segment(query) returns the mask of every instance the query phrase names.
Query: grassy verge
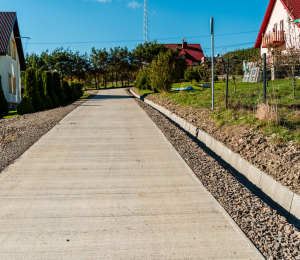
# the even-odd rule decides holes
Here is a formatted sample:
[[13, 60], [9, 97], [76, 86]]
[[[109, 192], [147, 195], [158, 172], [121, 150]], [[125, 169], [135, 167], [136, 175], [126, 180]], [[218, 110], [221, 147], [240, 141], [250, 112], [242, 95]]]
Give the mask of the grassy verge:
[[[10, 113], [5, 117], [3, 118], [6, 119], [14, 117], [20, 116], [17, 111], [16, 109], [12, 109], [8, 112]], [[75, 101], [64, 103], [62, 107], [68, 106], [69, 105], [79, 100], [81, 100], [89, 97], [91, 95], [88, 93], [84, 93], [80, 98]]]
[[[228, 101], [229, 105], [229, 109], [225, 109], [225, 96], [226, 82], [220, 81], [215, 83], [215, 103], [216, 109], [210, 112], [210, 118], [215, 120], [217, 128], [226, 128], [235, 125], [241, 125], [260, 130], [266, 135], [270, 135], [275, 134], [273, 140], [279, 142], [295, 141], [297, 145], [300, 144], [300, 80], [296, 80], [295, 85], [295, 97], [293, 97], [293, 89], [291, 80], [285, 79], [276, 80], [268, 82], [267, 93], [267, 100], [269, 104], [276, 105], [278, 113], [280, 119], [278, 124], [268, 121], [259, 120], [256, 115], [257, 111], [257, 106], [263, 102], [263, 83], [245, 83], [240, 80], [234, 85], [231, 81], [228, 88], [229, 97]], [[190, 82], [178, 83], [173, 84], [173, 88], [179, 88], [191, 86], [194, 87], [194, 90], [188, 91], [173, 91], [162, 93], [154, 93], [149, 90], [140, 90], [139, 92], [144, 95], [156, 95], [162, 98], [167, 98], [176, 103], [184, 107], [203, 108], [210, 108], [212, 100], [212, 93], [210, 88], [202, 88], [200, 83]]]

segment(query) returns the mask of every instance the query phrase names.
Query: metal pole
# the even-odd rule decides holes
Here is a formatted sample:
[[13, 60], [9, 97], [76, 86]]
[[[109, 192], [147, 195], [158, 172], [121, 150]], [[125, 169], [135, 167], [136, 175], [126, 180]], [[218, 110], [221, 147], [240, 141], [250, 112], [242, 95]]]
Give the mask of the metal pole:
[[227, 59], [227, 63], [226, 78], [226, 94], [225, 107], [227, 110], [228, 106], [228, 90], [229, 74], [229, 59]]
[[266, 75], [266, 53], [264, 53], [263, 56], [263, 103], [266, 104], [266, 82], [267, 84]]
[[212, 47], [212, 51], [211, 56], [212, 54], [212, 109], [214, 109], [214, 20], [212, 16], [211, 18], [211, 35]]

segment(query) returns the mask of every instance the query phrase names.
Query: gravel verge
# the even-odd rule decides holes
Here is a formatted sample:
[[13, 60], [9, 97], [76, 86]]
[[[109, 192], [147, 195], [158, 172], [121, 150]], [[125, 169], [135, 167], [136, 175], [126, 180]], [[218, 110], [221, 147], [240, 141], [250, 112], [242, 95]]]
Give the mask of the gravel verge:
[[[295, 146], [293, 141], [286, 143], [272, 143], [272, 136], [267, 137], [263, 135], [261, 131], [257, 131], [246, 126], [239, 125], [235, 125], [227, 128], [223, 127], [219, 128], [217, 126], [217, 122], [210, 118], [210, 108], [197, 109], [190, 107], [183, 107], [167, 98], [161, 98], [155, 95], [149, 95], [146, 98], [163, 107], [209, 134], [217, 140], [221, 142], [234, 152], [239, 154], [244, 159], [262, 171], [269, 175], [296, 194], [300, 195], [300, 146]], [[141, 94], [134, 88], [131, 89], [140, 96]], [[236, 117], [231, 120], [238, 120]]]
[[95, 96], [99, 90], [95, 90], [91, 91], [85, 91], [91, 95], [88, 98], [77, 101], [67, 106], [46, 111], [5, 119], [0, 119], [0, 172], [6, 167], [14, 162], [18, 158], [37, 141], [44, 135], [49, 131], [56, 125], [67, 115], [79, 106]]
[[[150, 106], [138, 99], [134, 98], [137, 103], [147, 114], [159, 128], [198, 177], [206, 188], [224, 208], [247, 236], [260, 251], [266, 259], [300, 259], [300, 234], [299, 229], [289, 222], [275, 210], [268, 205], [234, 178], [234, 173], [223, 167], [212, 157], [200, 147], [196, 140], [191, 138], [181, 129], [162, 114]], [[127, 93], [132, 96], [129, 91]]]

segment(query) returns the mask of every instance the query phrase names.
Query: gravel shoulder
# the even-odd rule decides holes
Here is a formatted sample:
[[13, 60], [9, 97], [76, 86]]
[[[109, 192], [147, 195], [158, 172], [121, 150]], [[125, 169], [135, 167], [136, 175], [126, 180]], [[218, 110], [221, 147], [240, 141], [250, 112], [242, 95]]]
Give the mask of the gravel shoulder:
[[[151, 95], [146, 97], [148, 99], [167, 109], [178, 116], [184, 119], [195, 126], [209, 134], [217, 140], [221, 142], [234, 152], [239, 154], [243, 158], [262, 171], [273, 177], [276, 180], [296, 194], [300, 195], [300, 147], [296, 147], [293, 142], [287, 143], [277, 143], [275, 144], [271, 142], [271, 137], [266, 137], [260, 132], [245, 126], [237, 125], [226, 128], [222, 127], [218, 129], [217, 122], [209, 117], [210, 109], [199, 109], [183, 107], [166, 98], [160, 98], [154, 95]], [[135, 88], [131, 88], [135, 93], [140, 94]]]
[[[192, 139], [182, 130], [162, 114], [150, 106], [138, 99], [133, 98], [138, 104], [148, 115], [164, 134], [178, 152], [191, 168], [206, 188], [217, 200], [224, 208], [247, 236], [260, 251], [266, 259], [300, 259], [300, 234], [299, 230], [276, 211], [261, 200], [234, 178], [234, 173], [223, 167], [213, 158], [208, 154], [198, 145], [197, 141]], [[130, 92], [126, 92], [130, 95]]]
[[88, 98], [77, 101], [65, 107], [58, 108], [47, 111], [40, 112], [6, 119], [0, 119], [0, 172], [6, 167], [11, 164], [17, 159], [28, 149], [44, 135], [49, 131], [56, 125], [67, 115], [79, 106], [95, 96], [94, 95], [100, 90], [85, 91], [91, 95]]

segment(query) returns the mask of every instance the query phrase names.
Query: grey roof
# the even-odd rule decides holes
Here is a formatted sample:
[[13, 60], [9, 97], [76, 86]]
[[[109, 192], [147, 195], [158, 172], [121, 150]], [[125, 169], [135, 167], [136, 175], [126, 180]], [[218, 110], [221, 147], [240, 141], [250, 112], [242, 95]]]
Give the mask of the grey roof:
[[25, 70], [26, 68], [24, 54], [21, 39], [15, 37], [20, 37], [20, 35], [16, 12], [0, 12], [0, 55], [6, 55], [8, 51], [9, 42], [12, 32], [14, 32], [19, 59], [20, 60], [21, 70]]

